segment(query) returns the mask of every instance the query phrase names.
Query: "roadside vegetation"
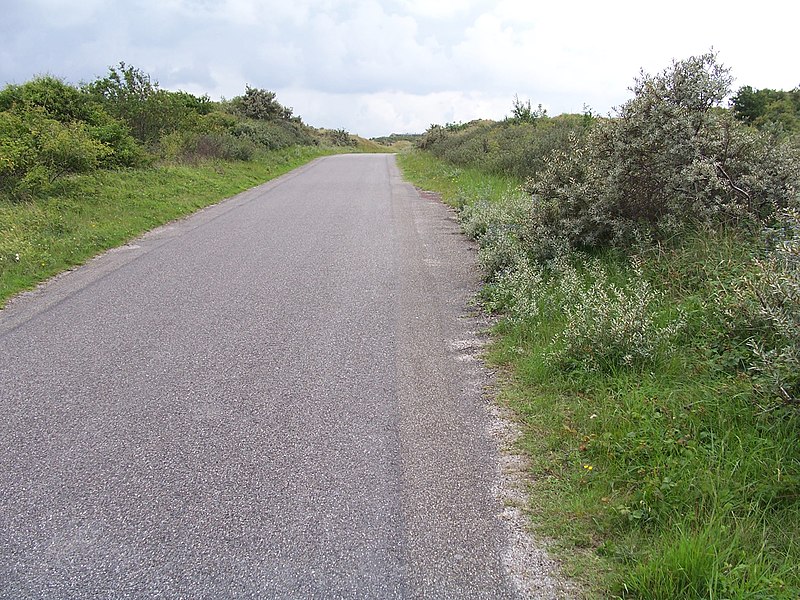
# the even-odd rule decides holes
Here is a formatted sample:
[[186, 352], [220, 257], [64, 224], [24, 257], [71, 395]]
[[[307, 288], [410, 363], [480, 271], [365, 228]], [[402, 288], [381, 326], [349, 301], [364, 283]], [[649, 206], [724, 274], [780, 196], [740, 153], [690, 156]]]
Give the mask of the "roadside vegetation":
[[525, 431], [521, 444], [531, 460], [531, 518], [537, 529], [557, 539], [567, 572], [584, 582], [589, 597], [660, 599], [800, 598], [800, 198], [800, 147], [796, 93], [741, 88], [727, 107], [731, 76], [711, 53], [676, 62], [657, 75], [642, 74], [633, 82], [632, 97], [609, 118], [586, 113], [553, 117], [515, 98], [511, 116], [504, 121], [432, 126], [418, 143], [419, 149], [399, 157], [406, 175], [420, 187], [441, 191], [459, 213], [465, 231], [478, 242], [487, 280], [478, 298], [484, 307], [501, 315], [490, 358], [506, 375], [501, 399], [514, 409]]
[[316, 129], [306, 124], [268, 90], [247, 87], [242, 95], [219, 103], [202, 96], [164, 90], [144, 72], [122, 62], [96, 81], [75, 86], [50, 75], [37, 77], [21, 85], [8, 85], [0, 91], [0, 307], [13, 294], [165, 222], [179, 217], [286, 172], [321, 155], [337, 152], [385, 151], [385, 147], [339, 130]]

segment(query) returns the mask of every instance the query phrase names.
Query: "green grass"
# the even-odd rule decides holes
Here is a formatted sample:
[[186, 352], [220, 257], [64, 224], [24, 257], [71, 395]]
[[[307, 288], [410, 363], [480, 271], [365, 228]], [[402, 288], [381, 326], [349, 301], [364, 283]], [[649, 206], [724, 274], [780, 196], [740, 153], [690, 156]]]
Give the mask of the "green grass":
[[100, 252], [119, 245], [159, 225], [178, 218], [283, 174], [317, 157], [339, 151], [315, 147], [295, 147], [264, 154], [250, 162], [211, 162], [195, 166], [163, 166], [145, 169], [97, 172], [56, 182], [47, 197], [18, 203], [0, 197], [0, 308], [14, 294], [30, 288], [52, 276], [82, 263]]
[[[545, 318], [501, 322], [495, 329], [489, 359], [506, 374], [498, 397], [512, 409], [524, 432], [519, 446], [530, 459], [532, 525], [555, 539], [567, 573], [583, 584], [587, 597], [657, 599], [799, 599], [800, 593], [800, 411], [771, 402], [749, 376], [735, 369], [747, 332], [731, 338], [730, 317], [715, 309], [714, 297], [744, 273], [752, 252], [746, 237], [723, 232], [707, 232], [643, 256], [645, 277], [664, 295], [654, 310], [656, 320], [671, 318], [682, 308], [686, 323], [670, 351], [662, 351], [650, 362], [628, 367], [612, 365], [601, 369], [552, 363], [553, 337], [565, 328], [564, 309], [576, 300], [564, 297], [557, 281], [545, 282]], [[478, 198], [495, 185], [493, 177], [482, 182], [478, 173], [468, 175], [419, 152], [400, 158], [407, 177], [422, 188], [449, 192], [451, 198]], [[597, 257], [615, 285], [626, 287], [626, 265], [617, 252]]]
[[500, 201], [511, 192], [519, 188], [522, 182], [510, 176], [487, 174], [475, 168], [458, 167], [439, 160], [432, 160], [429, 155], [411, 150], [398, 154], [398, 163], [406, 177], [415, 185], [426, 190], [436, 191], [442, 195], [443, 200], [452, 206], [458, 207], [481, 199], [493, 202]]

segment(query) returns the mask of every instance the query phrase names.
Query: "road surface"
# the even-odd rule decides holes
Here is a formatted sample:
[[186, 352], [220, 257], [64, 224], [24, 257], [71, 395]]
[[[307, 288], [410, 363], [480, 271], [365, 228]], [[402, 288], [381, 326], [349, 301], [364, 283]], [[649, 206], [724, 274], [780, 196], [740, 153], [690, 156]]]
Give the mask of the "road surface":
[[467, 303], [477, 281], [474, 256], [446, 208], [402, 181], [391, 155], [331, 156], [151, 233], [13, 301], [0, 316], [0, 598], [514, 598], [502, 558], [507, 543], [492, 488], [497, 482], [497, 450], [488, 430], [480, 367], [465, 350], [475, 338]]

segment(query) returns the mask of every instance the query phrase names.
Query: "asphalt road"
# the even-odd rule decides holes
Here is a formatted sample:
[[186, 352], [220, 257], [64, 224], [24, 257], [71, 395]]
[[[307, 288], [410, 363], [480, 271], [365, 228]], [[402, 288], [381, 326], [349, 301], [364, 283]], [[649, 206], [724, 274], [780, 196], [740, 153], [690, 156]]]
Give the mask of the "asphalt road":
[[328, 157], [152, 233], [18, 299], [0, 313], [0, 598], [512, 598], [515, 594], [502, 566], [506, 542], [493, 489], [499, 465], [481, 390], [482, 369], [468, 354], [475, 334], [466, 303], [477, 282], [475, 258], [448, 210], [402, 181], [391, 155], [353, 155]]

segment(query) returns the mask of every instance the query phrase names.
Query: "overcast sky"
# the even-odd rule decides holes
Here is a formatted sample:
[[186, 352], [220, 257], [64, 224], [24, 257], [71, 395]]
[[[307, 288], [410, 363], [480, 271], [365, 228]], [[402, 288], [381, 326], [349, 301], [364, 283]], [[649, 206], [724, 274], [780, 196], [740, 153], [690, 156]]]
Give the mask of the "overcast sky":
[[105, 75], [109, 66], [124, 61], [149, 73], [163, 88], [229, 98], [242, 94], [246, 85], [276, 91], [280, 101], [313, 126], [339, 128], [368, 137], [397, 132], [421, 132], [431, 124], [508, 116], [514, 95], [543, 104], [551, 115], [582, 111], [585, 104], [604, 115], [630, 97], [628, 89], [641, 68], [654, 74], [678, 59], [715, 49], [736, 79], [733, 85], [790, 89], [799, 85], [800, 3], [789, 0], [731, 1], [675, 0], [660, 2], [635, 1], [399, 0], [0, 0], [0, 83], [23, 83], [36, 74], [52, 74], [76, 83]]

